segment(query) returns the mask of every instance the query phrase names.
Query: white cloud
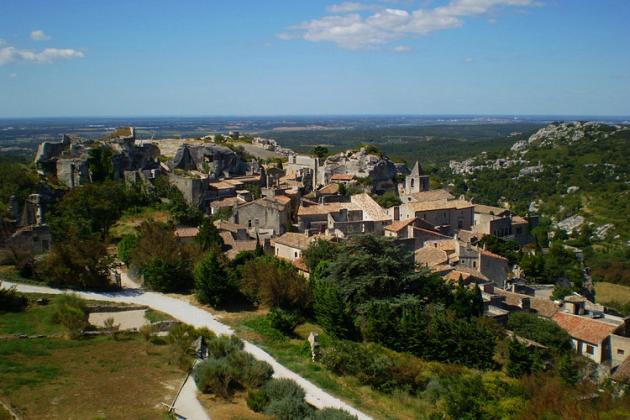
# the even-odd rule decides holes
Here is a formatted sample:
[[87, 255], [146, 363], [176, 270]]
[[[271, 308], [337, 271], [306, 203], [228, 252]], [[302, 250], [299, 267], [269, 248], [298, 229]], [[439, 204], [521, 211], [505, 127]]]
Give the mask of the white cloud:
[[346, 1], [341, 3], [328, 6], [326, 10], [331, 13], [348, 13], [366, 10], [373, 10], [378, 7], [377, 5], [367, 4], [359, 2]]
[[52, 38], [46, 34], [45, 34], [43, 30], [33, 30], [30, 35], [31, 39], [38, 41], [44, 41], [49, 40]]
[[467, 57], [463, 59], [465, 64], [469, 64], [473, 62], [475, 60], [471, 57]]
[[5, 46], [0, 48], [0, 66], [16, 63], [51, 63], [56, 60], [60, 59], [83, 58], [85, 53], [74, 49], [65, 48], [61, 49], [55, 48], [49, 48], [39, 51], [20, 49], [10, 46]]
[[399, 46], [395, 46], [392, 50], [397, 53], [405, 53], [410, 51], [412, 49], [408, 46], [400, 45]]
[[[462, 26], [466, 17], [481, 16], [501, 7], [526, 7], [537, 6], [541, 4], [534, 0], [452, 0], [444, 6], [432, 8], [421, 8], [414, 10], [406, 10], [398, 8], [383, 8], [378, 5], [354, 2], [345, 2], [327, 7], [329, 11], [334, 14], [309, 21], [292, 27], [286, 32], [278, 34], [278, 38], [286, 40], [301, 39], [313, 42], [332, 42], [343, 48], [352, 49], [361, 49], [377, 47], [392, 41], [433, 32]], [[367, 16], [359, 12], [368, 10], [372, 11]]]

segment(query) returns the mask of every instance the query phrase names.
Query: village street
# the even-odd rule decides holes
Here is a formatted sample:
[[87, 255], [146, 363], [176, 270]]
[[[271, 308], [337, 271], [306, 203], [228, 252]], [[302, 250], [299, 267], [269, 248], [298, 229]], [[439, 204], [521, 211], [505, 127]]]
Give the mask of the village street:
[[[234, 331], [229, 327], [217, 321], [212, 314], [179, 299], [154, 292], [146, 292], [140, 289], [134, 289], [110, 293], [82, 292], [65, 291], [46, 287], [19, 284], [3, 281], [3, 287], [16, 287], [19, 292], [57, 294], [68, 292], [76, 293], [79, 297], [89, 300], [97, 300], [150, 306], [153, 309], [166, 313], [178, 320], [196, 327], [205, 327], [217, 334], [231, 335]], [[260, 348], [244, 340], [245, 345], [244, 350], [253, 355], [256, 359], [264, 361], [270, 364], [274, 371], [274, 377], [292, 379], [303, 388], [306, 394], [305, 400], [310, 404], [319, 409], [329, 407], [342, 409], [356, 416], [360, 419], [369, 419], [370, 417], [331, 395], [304, 378], [280, 364], [270, 355]], [[202, 420], [208, 418], [196, 398], [190, 398], [190, 394], [195, 391], [195, 386], [190, 386], [194, 382], [190, 381], [184, 389], [176, 407], [177, 412], [189, 419], [198, 419]]]

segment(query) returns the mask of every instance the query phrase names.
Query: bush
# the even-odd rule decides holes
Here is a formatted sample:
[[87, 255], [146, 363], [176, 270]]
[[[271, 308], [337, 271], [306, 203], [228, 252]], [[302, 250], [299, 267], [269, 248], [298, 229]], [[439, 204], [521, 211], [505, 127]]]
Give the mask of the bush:
[[217, 359], [210, 358], [197, 365], [194, 372], [194, 379], [200, 391], [206, 393], [213, 393], [225, 399], [231, 397], [238, 384], [236, 380], [238, 373], [225, 358]]
[[535, 315], [523, 312], [519, 312], [510, 314], [507, 324], [508, 329], [523, 337], [530, 339], [559, 351], [567, 351], [571, 349], [571, 339], [567, 332], [560, 328], [557, 324], [550, 320], [540, 318]]
[[286, 397], [279, 400], [272, 400], [267, 406], [264, 412], [266, 415], [271, 416], [278, 420], [302, 420], [308, 417], [312, 413], [313, 409], [305, 403], [303, 399], [288, 397]]
[[136, 235], [128, 234], [123, 236], [117, 246], [117, 253], [119, 260], [128, 265], [131, 261], [132, 254], [138, 243], [138, 238]]
[[74, 295], [69, 295], [65, 294], [57, 297], [54, 302], [52, 313], [52, 321], [61, 324], [67, 331], [68, 338], [75, 338], [81, 335], [85, 328], [89, 325], [88, 320], [88, 313], [86, 305], [81, 299]]
[[303, 400], [305, 396], [305, 392], [295, 381], [288, 379], [271, 379], [262, 388], [270, 401], [275, 401], [287, 398]]
[[263, 390], [252, 390], [248, 392], [247, 399], [247, 406], [255, 412], [263, 412], [269, 403], [269, 400], [266, 394]]
[[272, 367], [266, 362], [257, 360], [250, 354], [240, 350], [232, 353], [227, 356], [227, 361], [238, 373], [238, 382], [245, 388], [258, 388], [271, 378], [273, 371]]
[[272, 327], [286, 335], [293, 335], [294, 330], [297, 326], [299, 322], [299, 318], [296, 314], [277, 308], [272, 308], [267, 315], [267, 317]]
[[12, 287], [8, 289], [2, 288], [2, 284], [0, 281], [0, 312], [19, 312], [24, 310], [28, 304], [28, 300], [25, 296], [17, 294], [15, 287]]
[[210, 340], [209, 339], [207, 344], [208, 348], [208, 357], [217, 358], [223, 358], [234, 352], [242, 350], [244, 346], [243, 342], [239, 338], [234, 335], [230, 336], [222, 335]]

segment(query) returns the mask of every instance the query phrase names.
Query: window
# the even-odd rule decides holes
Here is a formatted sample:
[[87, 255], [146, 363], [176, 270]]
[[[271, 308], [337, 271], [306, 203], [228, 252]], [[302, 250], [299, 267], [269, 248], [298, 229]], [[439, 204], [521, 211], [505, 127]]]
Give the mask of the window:
[[413, 177], [411, 180], [411, 187], [413, 188], [415, 183], [415, 179]]
[[259, 224], [259, 220], [257, 217], [254, 222], [255, 226], [258, 226]]
[[587, 343], [586, 348], [586, 353], [592, 355], [594, 354], [594, 347], [592, 345], [588, 345]]
[[250, 220], [248, 220], [248, 227], [250, 227], [251, 229], [252, 225], [252, 221]]
[[458, 228], [461, 229], [463, 228], [463, 221], [459, 220], [461, 221], [458, 221]]
[[297, 258], [298, 258], [298, 252], [294, 252], [294, 257]]
[[474, 261], [472, 262], [473, 268], [476, 268], [477, 264], [476, 261]]
[[622, 349], [617, 349], [617, 354], [620, 355], [624, 355], [625, 353], [626, 352]]

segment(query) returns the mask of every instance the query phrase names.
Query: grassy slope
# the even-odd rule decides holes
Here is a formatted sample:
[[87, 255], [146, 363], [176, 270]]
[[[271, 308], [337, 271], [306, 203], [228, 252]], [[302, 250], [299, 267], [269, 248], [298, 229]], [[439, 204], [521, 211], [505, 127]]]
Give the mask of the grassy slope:
[[630, 303], [630, 287], [606, 282], [596, 282], [595, 285], [596, 294], [596, 298], [599, 303], [616, 302], [623, 304]]
[[296, 330], [296, 338], [287, 338], [271, 328], [262, 315], [247, 315], [243, 317], [233, 317], [228, 321], [242, 338], [246, 339], [260, 346], [285, 366], [316, 384], [332, 394], [346, 401], [355, 407], [379, 419], [407, 419], [426, 418], [435, 408], [427, 401], [413, 397], [401, 392], [386, 394], [374, 390], [367, 386], [360, 384], [356, 378], [352, 377], [338, 376], [330, 372], [320, 364], [311, 362], [310, 348], [306, 340], [311, 331], [318, 332], [323, 343], [328, 339], [321, 329], [316, 325], [307, 323], [299, 326]]
[[[118, 341], [108, 337], [74, 340], [53, 339], [13, 340], [0, 341], [0, 396], [11, 403], [26, 418], [61, 418], [65, 419], [102, 418], [120, 418], [151, 419], [160, 418], [164, 410], [160, 405], [161, 402], [170, 402], [183, 375], [179, 369], [169, 364], [170, 354], [167, 346], [147, 345], [138, 335]], [[10, 314], [0, 314], [0, 335], [22, 332], [33, 334], [50, 334], [60, 331], [60, 327], [46, 323], [50, 315], [49, 307], [30, 306], [24, 313]]]

